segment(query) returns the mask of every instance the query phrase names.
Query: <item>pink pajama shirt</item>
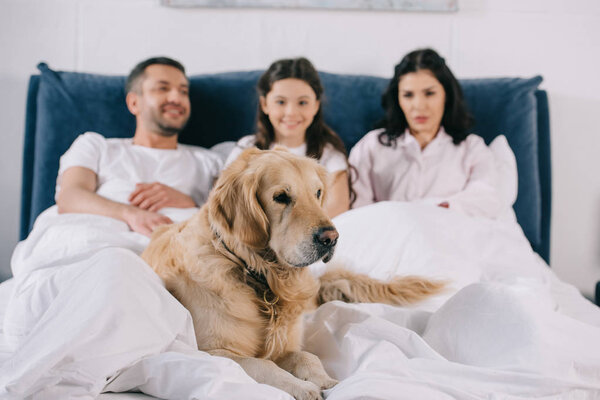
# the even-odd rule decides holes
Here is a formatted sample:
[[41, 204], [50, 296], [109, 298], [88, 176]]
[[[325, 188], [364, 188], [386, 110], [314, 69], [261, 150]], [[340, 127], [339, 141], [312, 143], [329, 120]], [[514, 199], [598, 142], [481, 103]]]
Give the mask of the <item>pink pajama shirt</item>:
[[435, 138], [422, 151], [416, 139], [407, 132], [396, 139], [396, 146], [387, 147], [380, 143], [378, 138], [384, 129], [375, 130], [368, 133], [352, 148], [349, 158], [350, 164], [354, 166], [358, 174], [353, 181], [353, 187], [357, 197], [352, 207], [356, 208], [380, 201], [419, 201], [434, 204], [448, 202], [450, 208], [471, 216], [481, 216], [496, 218], [502, 210], [502, 206], [497, 188], [499, 178], [496, 169], [494, 156], [481, 137], [471, 134], [458, 145], [454, 145], [451, 137], [441, 128]]

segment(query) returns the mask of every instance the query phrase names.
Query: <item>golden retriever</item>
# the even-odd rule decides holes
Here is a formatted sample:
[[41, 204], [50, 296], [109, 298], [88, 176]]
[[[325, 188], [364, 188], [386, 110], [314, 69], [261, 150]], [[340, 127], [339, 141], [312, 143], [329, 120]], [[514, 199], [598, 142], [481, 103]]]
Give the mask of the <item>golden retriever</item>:
[[161, 227], [154, 232], [151, 242], [142, 256], [164, 281], [167, 289], [191, 312], [199, 349], [214, 355], [229, 357], [239, 363], [247, 373], [257, 381], [282, 389], [297, 399], [321, 399], [321, 391], [335, 385], [337, 381], [329, 376], [316, 356], [302, 350], [302, 313], [327, 301], [340, 300], [351, 302], [383, 302], [393, 304], [404, 304], [416, 301], [440, 290], [443, 284], [416, 277], [397, 278], [387, 283], [339, 269], [329, 271], [317, 281], [305, 267], [321, 259], [326, 262], [332, 257], [339, 234], [322, 208], [326, 194], [327, 173], [316, 161], [281, 150], [263, 151], [249, 148], [222, 173], [206, 203], [195, 216], [185, 222]]

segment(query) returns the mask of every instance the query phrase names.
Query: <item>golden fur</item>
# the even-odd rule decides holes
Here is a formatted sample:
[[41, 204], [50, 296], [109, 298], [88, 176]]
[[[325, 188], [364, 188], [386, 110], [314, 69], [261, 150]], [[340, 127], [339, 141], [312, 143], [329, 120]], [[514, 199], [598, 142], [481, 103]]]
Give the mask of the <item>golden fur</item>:
[[[301, 350], [302, 338], [302, 313], [326, 301], [339, 300], [354, 302], [383, 302], [393, 304], [405, 304], [419, 300], [441, 289], [442, 284], [415, 277], [398, 278], [386, 283], [338, 269], [328, 272], [317, 281], [305, 267], [321, 259], [326, 261], [331, 258], [338, 234], [322, 208], [326, 194], [327, 174], [315, 161], [280, 150], [265, 151], [251, 149], [246, 151], [222, 173], [207, 202], [196, 215], [187, 221], [158, 228], [142, 256], [164, 281], [168, 290], [191, 312], [199, 349], [234, 359], [256, 380], [285, 390], [297, 399], [321, 399], [321, 390], [334, 386], [338, 382], [328, 376], [317, 357]], [[248, 269], [263, 275], [268, 286], [261, 283]]]

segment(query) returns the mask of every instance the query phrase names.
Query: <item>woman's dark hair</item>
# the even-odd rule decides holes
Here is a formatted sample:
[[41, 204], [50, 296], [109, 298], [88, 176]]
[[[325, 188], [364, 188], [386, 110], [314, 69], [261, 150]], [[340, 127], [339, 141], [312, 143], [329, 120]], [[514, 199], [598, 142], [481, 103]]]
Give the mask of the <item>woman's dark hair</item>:
[[395, 145], [396, 139], [405, 132], [408, 127], [407, 119], [399, 105], [399, 80], [406, 74], [423, 70], [427, 70], [431, 72], [444, 88], [445, 94], [445, 102], [444, 111], [441, 123], [445, 130], [452, 138], [454, 144], [458, 144], [466, 138], [474, 121], [465, 104], [461, 87], [441, 56], [431, 49], [419, 49], [409, 53], [395, 66], [394, 75], [382, 97], [382, 105], [386, 114], [384, 119], [377, 126], [386, 129], [379, 136], [379, 142], [386, 146]]
[[[266, 97], [271, 90], [274, 83], [280, 80], [291, 78], [302, 80], [312, 88], [316, 95], [316, 100], [321, 100], [323, 93], [323, 88], [318, 73], [310, 61], [302, 57], [293, 59], [282, 59], [274, 62], [262, 75], [259, 79], [257, 86], [259, 96]], [[344, 143], [336, 133], [324, 123], [321, 106], [319, 108], [306, 132], [305, 139], [307, 147], [306, 155], [317, 159], [321, 158], [325, 147], [328, 142], [337, 150], [347, 155]], [[259, 104], [258, 111], [256, 140], [255, 145], [260, 149], [268, 149], [275, 140], [275, 134], [274, 129], [268, 117]]]

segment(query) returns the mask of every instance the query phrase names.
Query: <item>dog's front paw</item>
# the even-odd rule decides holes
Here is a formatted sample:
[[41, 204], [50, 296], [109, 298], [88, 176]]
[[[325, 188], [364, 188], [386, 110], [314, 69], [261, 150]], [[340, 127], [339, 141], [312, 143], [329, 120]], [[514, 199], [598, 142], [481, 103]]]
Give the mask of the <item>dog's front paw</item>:
[[330, 377], [327, 373], [318, 357], [313, 354], [303, 351], [289, 353], [278, 362], [280, 366], [298, 378], [313, 383], [322, 390], [328, 389], [336, 385], [338, 381]]
[[333, 387], [339, 383], [340, 382], [326, 375], [323, 377], [313, 378], [313, 380], [311, 380], [315, 385], [319, 386], [321, 390], [324, 390], [329, 389]]
[[296, 384], [292, 387], [287, 390], [286, 391], [292, 395], [296, 400], [323, 400], [321, 393], [321, 389], [313, 383], [309, 381], [305, 381], [297, 380]]

